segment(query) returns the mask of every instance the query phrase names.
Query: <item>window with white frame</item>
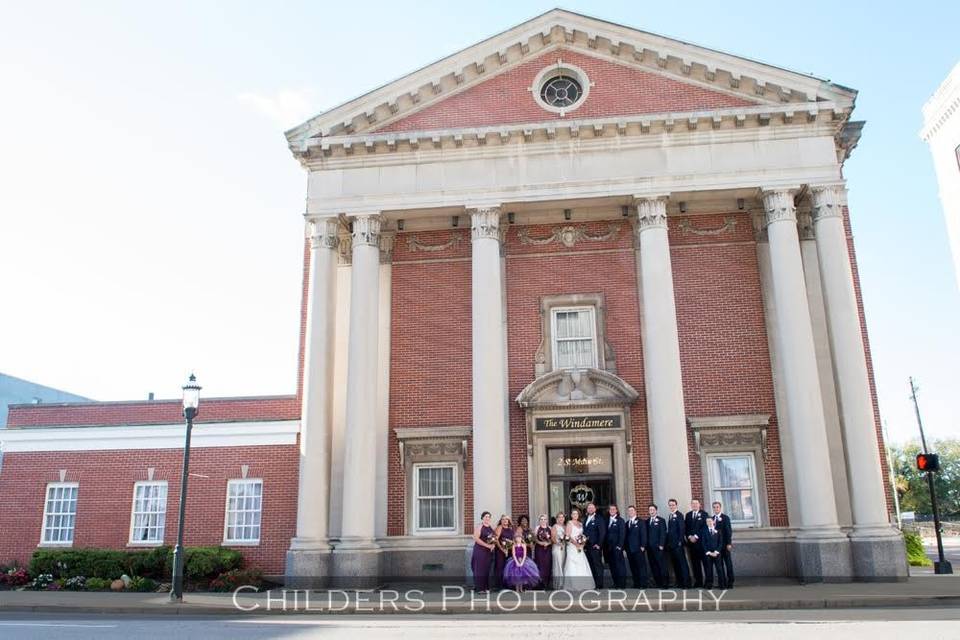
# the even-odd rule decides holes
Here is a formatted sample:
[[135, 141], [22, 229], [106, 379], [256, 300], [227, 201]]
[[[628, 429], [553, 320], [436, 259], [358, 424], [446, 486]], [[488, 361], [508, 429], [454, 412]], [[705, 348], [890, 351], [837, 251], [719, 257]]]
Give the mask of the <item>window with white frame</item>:
[[580, 369], [597, 367], [597, 350], [595, 308], [590, 307], [558, 307], [551, 310], [551, 324], [553, 363], [553, 369]]
[[258, 543], [260, 539], [262, 500], [262, 479], [237, 479], [228, 481], [225, 526], [225, 543]]
[[724, 453], [708, 455], [711, 501], [721, 501], [723, 512], [730, 517], [732, 524], [759, 525], [759, 515], [756, 503], [757, 487], [755, 462], [753, 453]]
[[167, 489], [167, 481], [136, 482], [134, 488], [131, 527], [130, 544], [161, 544], [164, 538]]
[[52, 483], [47, 485], [41, 545], [72, 545], [73, 541], [77, 509], [78, 483]]
[[413, 465], [414, 503], [414, 527], [416, 532], [451, 532], [457, 530], [457, 472], [458, 466], [454, 463], [434, 463], [432, 464], [417, 464]]

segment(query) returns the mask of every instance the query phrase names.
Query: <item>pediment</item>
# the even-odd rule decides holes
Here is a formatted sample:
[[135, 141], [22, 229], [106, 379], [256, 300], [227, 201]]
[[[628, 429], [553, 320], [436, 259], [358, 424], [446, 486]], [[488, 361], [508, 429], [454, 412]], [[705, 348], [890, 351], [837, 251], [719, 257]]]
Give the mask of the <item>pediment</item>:
[[524, 409], [548, 409], [622, 407], [630, 405], [639, 398], [639, 394], [631, 385], [615, 374], [597, 369], [590, 368], [582, 370], [556, 370], [540, 376], [528, 385], [516, 398], [516, 402]]
[[[822, 101], [836, 103], [838, 111], [849, 113], [857, 92], [822, 79], [563, 10], [555, 9], [321, 114], [286, 133], [292, 149], [306, 149], [309, 140], [322, 137], [367, 134], [382, 131], [402, 131], [434, 120], [443, 103], [448, 108], [460, 107], [481, 96], [491, 96], [483, 91], [503, 87], [503, 75], [515, 81], [509, 91], [526, 91], [530, 84], [524, 84], [530, 65], [541, 65], [550, 58], [580, 56], [594, 64], [614, 65], [640, 87], [649, 88], [632, 113], [655, 112], [703, 112], [705, 108], [721, 109], [735, 105], [781, 106], [790, 103], [805, 104]], [[498, 117], [513, 105], [504, 101], [499, 109], [483, 109], [484, 116], [471, 118], [468, 110], [451, 126], [483, 126], [483, 118]], [[596, 100], [594, 108], [623, 116], [631, 96], [615, 94], [609, 103]], [[558, 119], [554, 114], [539, 112], [534, 120]], [[531, 121], [529, 117], [507, 114], [510, 122]], [[667, 97], [666, 108], [653, 109], [656, 100]], [[685, 93], [679, 98], [670, 91], [682, 86]], [[580, 110], [563, 117], [586, 117]], [[613, 88], [596, 86], [598, 94]]]

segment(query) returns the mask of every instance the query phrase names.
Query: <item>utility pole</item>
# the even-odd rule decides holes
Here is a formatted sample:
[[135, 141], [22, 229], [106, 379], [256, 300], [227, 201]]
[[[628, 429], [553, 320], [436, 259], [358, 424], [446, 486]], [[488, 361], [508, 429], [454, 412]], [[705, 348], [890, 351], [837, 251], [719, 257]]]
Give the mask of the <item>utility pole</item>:
[[883, 435], [889, 474], [889, 480], [893, 495], [898, 529], [902, 529], [902, 522], [899, 498], [896, 482], [896, 474], [891, 456], [886, 419], [883, 422]]
[[[927, 470], [926, 474], [931, 498], [938, 555], [938, 560], [935, 564], [935, 574], [952, 574], [952, 564], [945, 559], [943, 547], [941, 525], [933, 472]], [[921, 443], [924, 455], [929, 453], [926, 442], [916, 393], [918, 388], [911, 375], [909, 379], [911, 391], [911, 398], [913, 402], [921, 439]]]

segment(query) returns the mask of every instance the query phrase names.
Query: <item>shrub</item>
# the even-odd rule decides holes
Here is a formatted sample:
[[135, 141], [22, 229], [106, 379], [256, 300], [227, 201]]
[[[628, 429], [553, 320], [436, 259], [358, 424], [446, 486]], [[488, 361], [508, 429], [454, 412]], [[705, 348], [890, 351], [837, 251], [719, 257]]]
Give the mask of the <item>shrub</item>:
[[257, 569], [236, 569], [222, 573], [210, 582], [209, 588], [213, 591], [230, 592], [241, 586], [254, 586], [258, 591], [262, 589], [264, 583], [262, 570]]
[[172, 567], [172, 549], [166, 545], [155, 548], [131, 553], [131, 557], [128, 568], [130, 575], [141, 576], [161, 580], [169, 576], [168, 565]]
[[154, 580], [148, 577], [139, 576], [135, 576], [130, 579], [128, 586], [128, 589], [132, 591], [143, 592], [153, 592], [157, 590], [158, 583]]
[[918, 532], [914, 531], [904, 531], [903, 535], [905, 544], [908, 563], [912, 566], [918, 566], [923, 567], [932, 566], [932, 562], [926, 554], [923, 546], [922, 539]]
[[19, 587], [27, 584], [31, 581], [27, 570], [21, 567], [11, 567], [0, 574], [0, 586], [5, 586], [11, 588]]
[[79, 576], [114, 579], [126, 572], [132, 554], [121, 551], [98, 549], [41, 549], [34, 552], [29, 567], [31, 575], [50, 574], [55, 577], [68, 578]]
[[[80, 576], [113, 580], [125, 574], [151, 578], [155, 580], [167, 580], [171, 575], [173, 554], [170, 547], [163, 546], [154, 548], [127, 552], [107, 549], [37, 549], [30, 560], [29, 575], [51, 574], [54, 578], [70, 578]], [[243, 555], [235, 550], [222, 547], [187, 547], [185, 558], [185, 577], [192, 582], [206, 582], [225, 572], [242, 568]]]
[[197, 547], [186, 549], [184, 574], [187, 579], [197, 582], [203, 582], [211, 580], [219, 575], [242, 567], [243, 557], [241, 553], [235, 550], [222, 547]]
[[83, 576], [75, 576], [63, 580], [62, 588], [66, 590], [77, 591], [85, 589], [87, 579]]
[[29, 583], [28, 588], [32, 590], [46, 590], [52, 584], [54, 584], [54, 578], [52, 574], [47, 573], [43, 574], [39, 574]]
[[110, 589], [111, 580], [97, 577], [92, 577], [86, 580], [85, 587], [87, 591], [101, 591]]

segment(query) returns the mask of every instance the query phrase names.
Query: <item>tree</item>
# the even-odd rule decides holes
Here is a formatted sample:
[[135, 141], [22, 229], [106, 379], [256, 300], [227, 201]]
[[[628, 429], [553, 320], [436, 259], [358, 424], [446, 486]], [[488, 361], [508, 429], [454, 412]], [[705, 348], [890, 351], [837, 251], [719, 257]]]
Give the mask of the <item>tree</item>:
[[[891, 445], [891, 455], [895, 478], [894, 484], [899, 496], [902, 511], [914, 511], [918, 514], [927, 515], [932, 514], [929, 489], [925, 475], [916, 469], [916, 455], [922, 452], [918, 441], [911, 441], [903, 445]], [[935, 474], [935, 485], [942, 517], [946, 518], [960, 516], [960, 440], [953, 438], [933, 441], [930, 452], [939, 454], [940, 464], [940, 471]]]

